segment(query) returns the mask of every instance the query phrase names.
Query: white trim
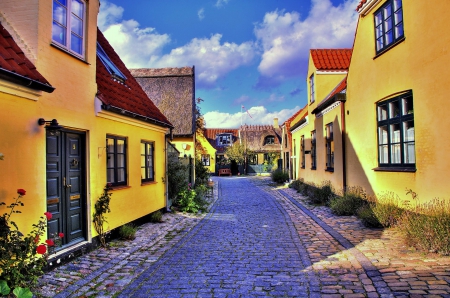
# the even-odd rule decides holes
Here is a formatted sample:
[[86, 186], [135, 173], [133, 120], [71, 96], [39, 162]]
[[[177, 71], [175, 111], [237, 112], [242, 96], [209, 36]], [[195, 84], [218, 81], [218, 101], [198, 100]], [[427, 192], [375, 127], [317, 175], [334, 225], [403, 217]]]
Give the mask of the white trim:
[[320, 75], [324, 74], [329, 75], [344, 75], [348, 73], [348, 71], [331, 71], [321, 70], [319, 71], [320, 70], [316, 71], [316, 74]]
[[308, 125], [309, 124], [308, 117], [307, 115], [306, 118], [306, 122], [301, 125], [292, 131], [291, 134], [292, 134], [302, 129]]
[[329, 112], [340, 105], [342, 103], [339, 101], [337, 102], [336, 102], [331, 105], [325, 109], [320, 112], [316, 114], [316, 118], [320, 118], [321, 117], [325, 114]]
[[[145, 129], [149, 129], [167, 134], [169, 132], [169, 128], [159, 126], [139, 120], [130, 118], [130, 117], [118, 115], [118, 114], [107, 111], [101, 109], [101, 102], [96, 96], [94, 102], [96, 116], [101, 118], [126, 124], [138, 127]], [[100, 110], [97, 109], [100, 108]]]
[[378, 3], [382, 1], [383, 0], [367, 0], [367, 1], [362, 7], [359, 11], [359, 14], [366, 16]]
[[42, 90], [37, 90], [22, 86], [0, 79], [0, 92], [4, 93], [9, 94], [23, 98], [28, 99], [35, 101], [37, 101], [42, 94]]

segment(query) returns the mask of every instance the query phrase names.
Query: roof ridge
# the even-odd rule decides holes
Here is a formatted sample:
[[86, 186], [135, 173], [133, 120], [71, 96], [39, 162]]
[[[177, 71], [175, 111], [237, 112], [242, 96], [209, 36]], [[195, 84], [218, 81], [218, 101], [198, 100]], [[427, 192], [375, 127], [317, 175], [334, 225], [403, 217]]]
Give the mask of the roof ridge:
[[31, 50], [30, 48], [21, 37], [15, 29], [14, 27], [5, 17], [0, 10], [0, 24], [6, 29], [13, 39], [19, 48], [23, 51], [25, 56], [33, 63], [34, 66], [35, 62], [36, 64], [37, 58]]

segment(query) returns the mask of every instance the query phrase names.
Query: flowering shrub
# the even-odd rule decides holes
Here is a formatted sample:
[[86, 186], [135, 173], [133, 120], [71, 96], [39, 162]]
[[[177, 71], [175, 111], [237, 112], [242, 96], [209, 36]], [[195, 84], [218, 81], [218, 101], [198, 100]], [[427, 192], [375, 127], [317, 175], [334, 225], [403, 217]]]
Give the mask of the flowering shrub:
[[[60, 232], [57, 239], [47, 239], [44, 243], [40, 243], [40, 239], [44, 235], [47, 224], [47, 220], [52, 218], [52, 214], [48, 212], [45, 213], [45, 217], [41, 216], [37, 224], [32, 225], [32, 230], [26, 237], [21, 233], [16, 223], [11, 218], [12, 214], [22, 213], [15, 208], [23, 205], [22, 198], [27, 192], [23, 189], [17, 189], [18, 195], [10, 205], [5, 207], [11, 210], [0, 216], [0, 295], [9, 295], [11, 287], [14, 289], [13, 293], [18, 297], [31, 297], [32, 294], [30, 290], [36, 283], [39, 276], [43, 273], [43, 269], [46, 264], [49, 252], [55, 250], [55, 242], [59, 243], [64, 234]], [[0, 206], [7, 204], [0, 202]]]
[[198, 204], [195, 202], [196, 194], [195, 190], [191, 188], [191, 183], [189, 183], [187, 187], [183, 188], [178, 194], [176, 205], [179, 206], [180, 210], [184, 212], [189, 212], [194, 213], [198, 212], [199, 208]]

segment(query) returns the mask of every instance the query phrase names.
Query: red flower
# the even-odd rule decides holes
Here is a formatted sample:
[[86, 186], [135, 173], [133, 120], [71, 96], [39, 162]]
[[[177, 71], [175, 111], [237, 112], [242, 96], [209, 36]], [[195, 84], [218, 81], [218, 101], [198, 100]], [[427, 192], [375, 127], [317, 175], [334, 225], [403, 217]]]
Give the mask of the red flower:
[[26, 194], [26, 190], [22, 189], [17, 189], [17, 193], [22, 196]]
[[54, 241], [51, 239], [47, 239], [49, 240], [46, 240], [47, 245], [50, 246], [54, 246]]
[[36, 249], [36, 252], [39, 254], [45, 254], [47, 250], [46, 246], [43, 244], [39, 245]]
[[64, 237], [64, 233], [60, 232], [59, 234], [59, 238], [63, 238]]
[[46, 216], [47, 220], [50, 220], [52, 217], [52, 213], [48, 212], [45, 212], [44, 215]]
[[36, 235], [34, 241], [34, 243], [38, 243], [40, 239], [40, 236], [38, 235]]

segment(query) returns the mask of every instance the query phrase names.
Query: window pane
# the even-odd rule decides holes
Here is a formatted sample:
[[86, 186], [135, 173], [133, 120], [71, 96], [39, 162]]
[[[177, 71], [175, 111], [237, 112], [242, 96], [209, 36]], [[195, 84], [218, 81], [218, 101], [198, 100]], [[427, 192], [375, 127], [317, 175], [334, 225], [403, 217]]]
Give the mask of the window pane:
[[143, 155], [141, 155], [141, 163], [140, 163], [142, 167], [145, 167], [146, 165], [146, 157]]
[[388, 4], [383, 10], [384, 19], [386, 20], [386, 19], [390, 17], [392, 13], [392, 9], [391, 4]]
[[387, 119], [387, 105], [382, 105], [378, 107], [378, 121], [385, 120]]
[[75, 36], [72, 32], [71, 37], [71, 50], [81, 55], [82, 55], [82, 39], [76, 35]]
[[72, 15], [71, 18], [71, 31], [77, 35], [79, 36], [83, 36], [83, 24], [82, 20]]
[[141, 179], [147, 179], [146, 174], [145, 168], [141, 168]]
[[66, 28], [60, 26], [58, 23], [54, 22], [53, 21], [52, 32], [52, 40], [59, 43], [63, 45], [66, 45]]
[[391, 43], [392, 43], [393, 39], [393, 34], [392, 30], [387, 32], [386, 31], [385, 38], [385, 44], [388, 45]]
[[414, 110], [413, 106], [413, 102], [412, 97], [407, 97], [402, 99], [402, 114], [404, 115], [413, 114]]
[[122, 154], [118, 154], [117, 157], [117, 166], [120, 167], [124, 167], [125, 163], [125, 156]]
[[382, 22], [382, 15], [380, 11], [379, 13], [375, 15], [375, 25], [378, 27]]
[[390, 103], [389, 102], [390, 118], [394, 118], [399, 116], [400, 113], [399, 108], [399, 101], [397, 100]]
[[394, 124], [390, 125], [390, 139], [391, 143], [396, 143], [400, 142], [400, 125], [398, 124]]
[[414, 164], [415, 162], [415, 143], [413, 142], [409, 142], [404, 144], [404, 163], [409, 164]]
[[382, 164], [387, 164], [389, 162], [388, 159], [388, 145], [381, 145], [383, 146], [379, 146], [379, 157], [380, 161], [378, 161]]
[[53, 4], [53, 20], [57, 22], [62, 25], [62, 26], [67, 27], [67, 9], [63, 6], [54, 1]]
[[117, 142], [117, 153], [124, 153], [125, 148], [124, 144], [125, 146], [125, 141], [123, 140], [118, 139]]
[[400, 125], [398, 124], [392, 124], [394, 125], [390, 125], [390, 131], [391, 151], [391, 163], [401, 163], [401, 155], [400, 134]]
[[108, 169], [107, 172], [107, 182], [109, 183], [113, 183], [115, 182], [114, 171], [113, 169]]
[[383, 29], [381, 25], [380, 25], [378, 26], [377, 26], [375, 31], [376, 33], [376, 37], [378, 40], [381, 36], [382, 38], [383, 33]]
[[384, 23], [384, 28], [386, 32], [390, 31], [392, 28], [392, 18], [390, 17], [386, 19]]
[[109, 153], [113, 153], [115, 152], [114, 147], [114, 139], [107, 138], [107, 152]]
[[381, 126], [383, 127], [379, 127], [379, 144], [388, 144], [388, 135], [387, 126]]
[[152, 147], [153, 147], [152, 144], [147, 144], [147, 154], [150, 156], [152, 156], [152, 150], [153, 152]]
[[402, 11], [400, 11], [402, 10], [398, 11], [393, 15], [395, 16], [394, 21], [395, 21], [394, 24], [396, 25], [400, 23], [401, 21], [402, 23]]
[[400, 8], [402, 7], [402, 0], [394, 0], [393, 2], [394, 6], [392, 7], [394, 7], [394, 11], [396, 11]]
[[81, 1], [77, 0], [72, 0], [71, 10], [73, 14], [77, 15], [78, 17], [83, 19], [84, 18], [83, 13], [84, 9], [84, 5]]
[[118, 172], [117, 182], [124, 182], [125, 180], [125, 169], [121, 168], [122, 169], [118, 169], [117, 174]]
[[109, 168], [113, 168], [114, 166], [114, 154], [108, 154], [107, 163], [107, 167]]
[[403, 124], [404, 140], [405, 142], [414, 141], [414, 121], [410, 120], [412, 121], [405, 121]]
[[396, 26], [395, 31], [395, 38], [398, 38], [403, 36], [404, 35], [403, 24], [404, 23], [400, 23], [400, 24]]

